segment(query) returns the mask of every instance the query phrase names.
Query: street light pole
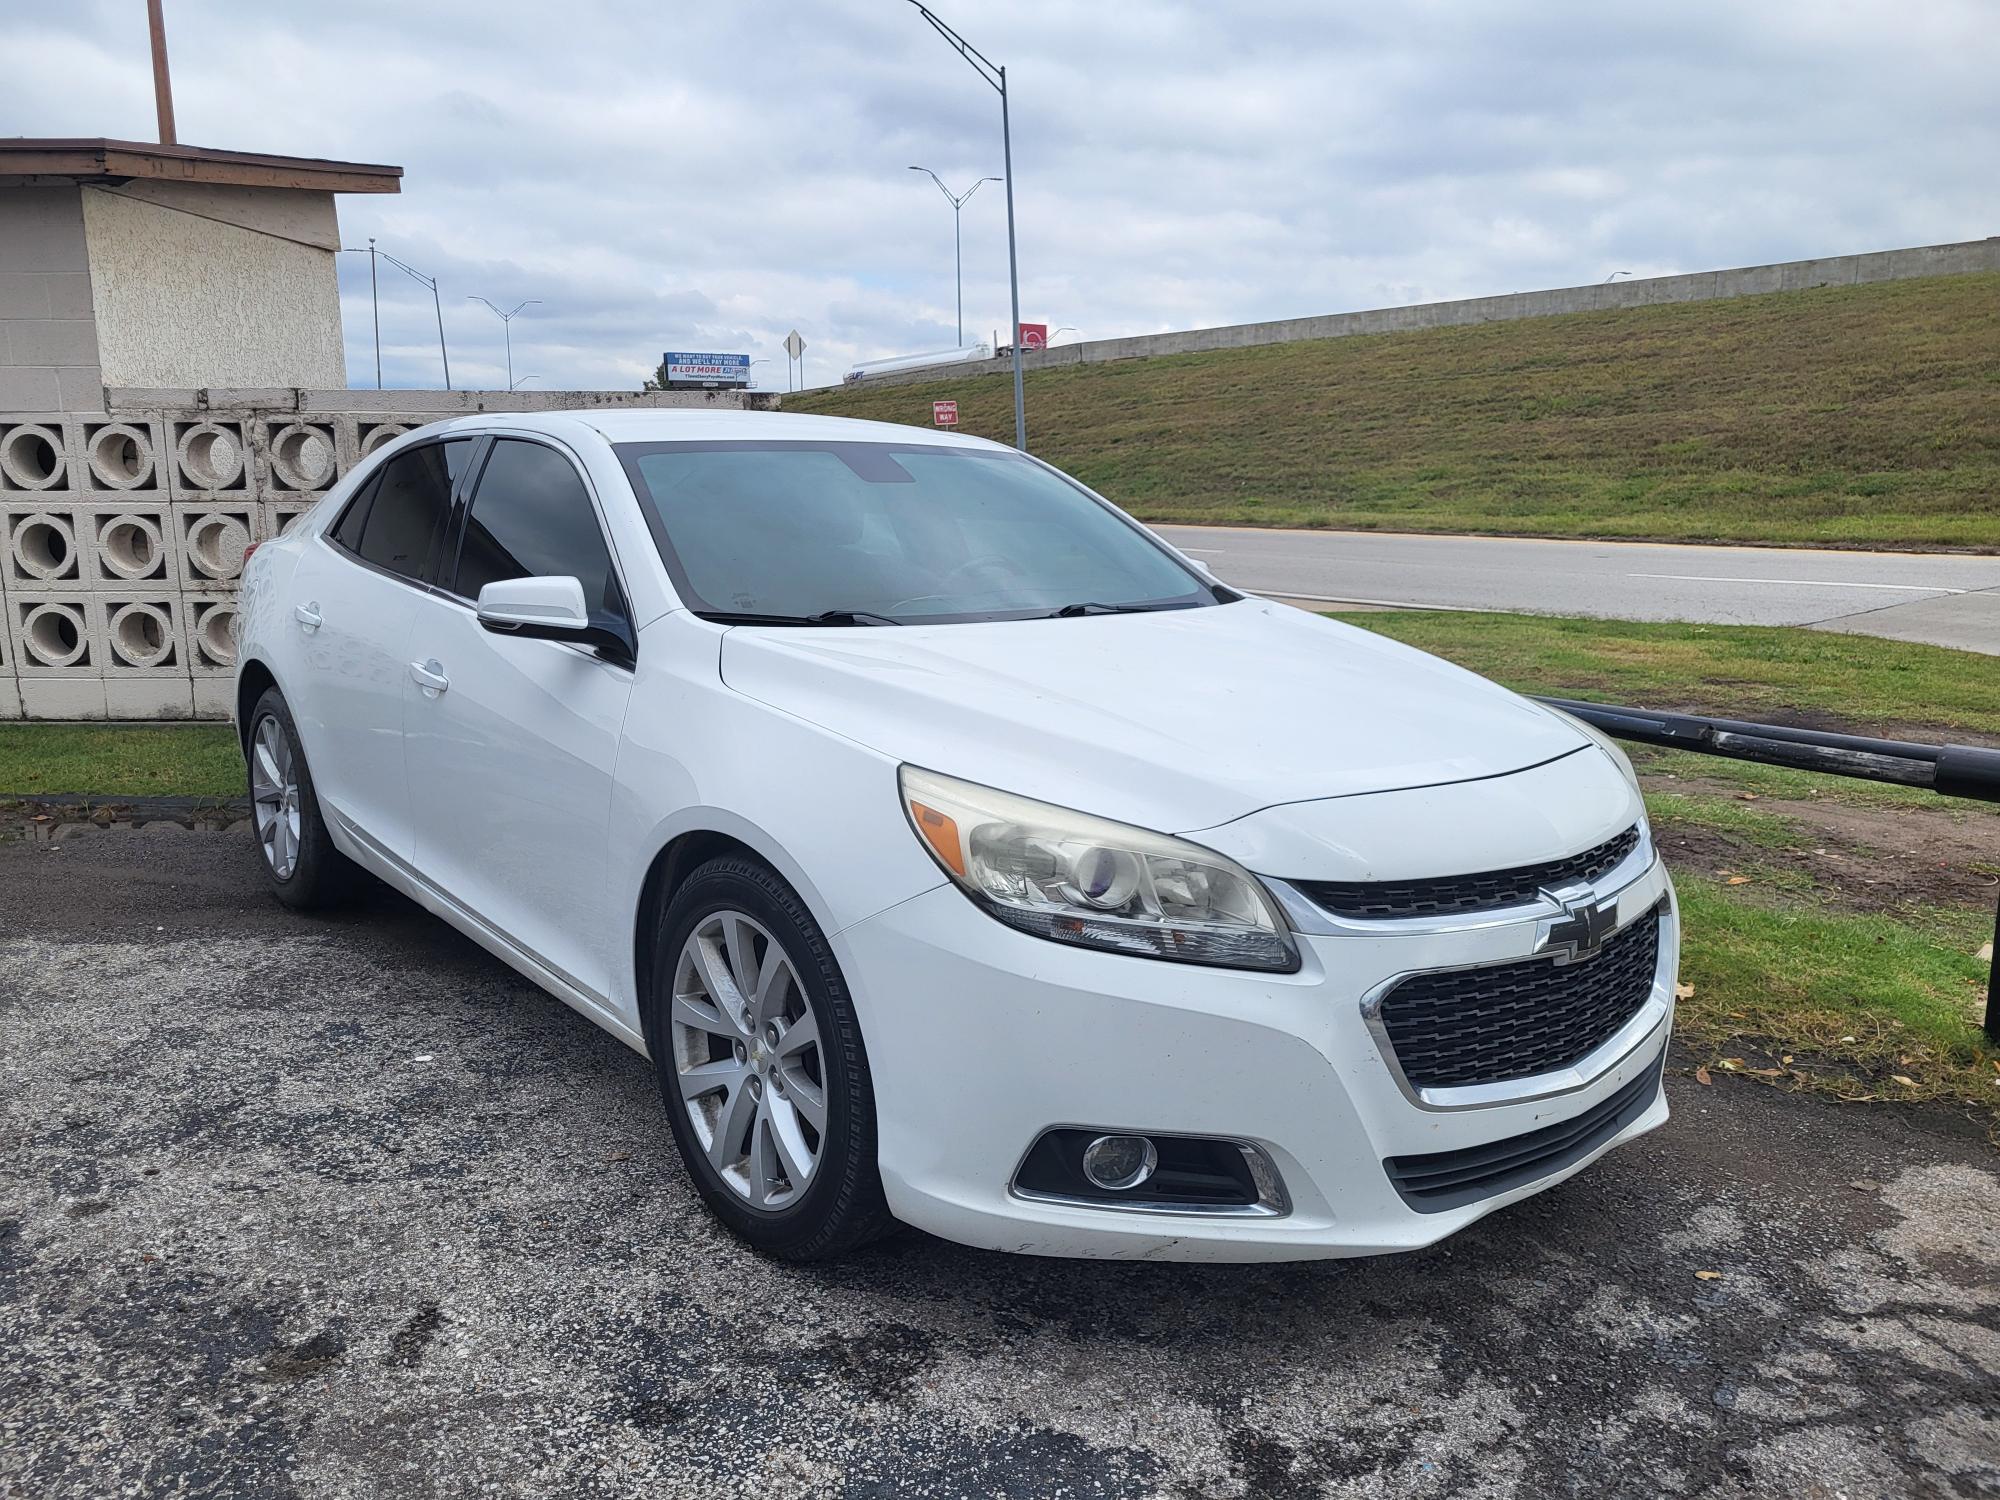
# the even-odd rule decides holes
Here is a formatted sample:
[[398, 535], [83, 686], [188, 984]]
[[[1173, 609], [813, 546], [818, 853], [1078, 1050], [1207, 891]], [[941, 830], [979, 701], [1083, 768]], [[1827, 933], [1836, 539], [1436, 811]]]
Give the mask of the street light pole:
[[383, 387], [382, 378], [379, 314], [378, 259], [375, 238], [370, 236], [369, 243], [371, 286], [371, 303], [373, 322], [375, 357], [375, 367], [378, 391]]
[[[379, 299], [376, 258], [387, 261], [432, 291], [437, 325], [445, 390], [452, 389], [448, 356], [442, 322], [437, 280], [418, 271], [388, 252], [377, 250], [375, 240], [371, 236], [366, 252], [371, 256], [371, 300], [373, 307], [377, 384], [379, 390], [382, 385], [379, 315]], [[343, 253], [365, 253], [357, 247], [341, 247]]]
[[927, 173], [954, 208], [955, 279], [957, 291], [957, 347], [964, 348], [962, 280], [962, 240], [960, 230], [960, 212], [963, 206], [984, 182], [1002, 180], [991, 176], [979, 178], [962, 196], [953, 194], [934, 170], [925, 167], [913, 166], [909, 170]]
[[1011, 162], [1011, 134], [1006, 69], [991, 62], [918, 0], [910, 0], [924, 20], [955, 48], [980, 77], [998, 92], [1001, 104], [1003, 135], [1003, 166], [1007, 203], [1010, 290], [1013, 322], [1011, 339], [1017, 448], [1025, 452], [1027, 448], [1021, 342], [1017, 247], [1015, 221], [1014, 184]]
[[526, 299], [509, 311], [503, 312], [486, 298], [470, 293], [467, 300], [478, 300], [502, 320], [505, 339], [508, 386], [510, 392], [514, 387], [511, 362], [511, 322], [527, 305], [539, 305], [541, 299]]

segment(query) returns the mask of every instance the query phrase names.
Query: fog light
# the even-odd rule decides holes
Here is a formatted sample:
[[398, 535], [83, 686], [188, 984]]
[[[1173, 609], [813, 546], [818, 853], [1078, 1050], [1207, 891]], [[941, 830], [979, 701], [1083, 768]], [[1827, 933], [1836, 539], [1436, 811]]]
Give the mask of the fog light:
[[1082, 1153], [1081, 1164], [1085, 1176], [1096, 1187], [1109, 1191], [1125, 1191], [1143, 1184], [1156, 1170], [1158, 1156], [1154, 1144], [1145, 1136], [1105, 1135], [1092, 1140]]

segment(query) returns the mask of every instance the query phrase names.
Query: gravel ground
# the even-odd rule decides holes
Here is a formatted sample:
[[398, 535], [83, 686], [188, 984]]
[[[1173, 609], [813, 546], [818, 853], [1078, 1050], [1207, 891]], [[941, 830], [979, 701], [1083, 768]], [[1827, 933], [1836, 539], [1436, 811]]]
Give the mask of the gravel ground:
[[1253, 1269], [1038, 1261], [975, 1252], [913, 1234], [830, 1268], [761, 1261], [709, 1224], [681, 1176], [646, 1063], [416, 909], [389, 895], [333, 921], [296, 918], [262, 896], [246, 836], [154, 824], [0, 844], [0, 1496], [1160, 1495], [1165, 1496], [1971, 1496], [2000, 1494], [2000, 1158], [1945, 1116], [1852, 1110], [1735, 1081], [1670, 1080], [1675, 1120], [1587, 1173], [1428, 1252], [1392, 1259]]

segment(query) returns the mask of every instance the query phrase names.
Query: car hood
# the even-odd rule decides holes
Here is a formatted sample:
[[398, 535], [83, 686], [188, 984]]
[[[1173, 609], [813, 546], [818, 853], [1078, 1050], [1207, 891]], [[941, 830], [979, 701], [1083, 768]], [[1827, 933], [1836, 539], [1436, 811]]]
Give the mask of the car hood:
[[1168, 832], [1198, 831], [1279, 804], [1457, 782], [1510, 773], [1569, 753], [1590, 742], [1567, 720], [1467, 671], [1369, 632], [1259, 599], [1195, 609], [1047, 620], [821, 629], [738, 627], [725, 632], [719, 665], [732, 689], [905, 762], [1060, 805]]

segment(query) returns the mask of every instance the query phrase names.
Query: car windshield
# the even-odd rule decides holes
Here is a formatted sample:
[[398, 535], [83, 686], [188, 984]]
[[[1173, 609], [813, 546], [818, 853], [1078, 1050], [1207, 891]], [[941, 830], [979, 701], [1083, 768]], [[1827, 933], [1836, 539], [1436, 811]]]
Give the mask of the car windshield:
[[679, 593], [696, 613], [745, 623], [906, 624], [1193, 607], [1236, 597], [1206, 582], [1176, 557], [1083, 488], [1024, 456], [1000, 450], [907, 443], [777, 442], [627, 443], [617, 448]]

